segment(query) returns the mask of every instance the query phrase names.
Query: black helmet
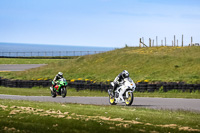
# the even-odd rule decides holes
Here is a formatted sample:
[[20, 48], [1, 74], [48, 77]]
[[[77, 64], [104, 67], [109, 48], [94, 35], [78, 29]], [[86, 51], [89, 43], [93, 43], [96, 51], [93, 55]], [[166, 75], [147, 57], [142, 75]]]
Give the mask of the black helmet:
[[61, 78], [63, 78], [63, 73], [62, 72], [58, 72], [58, 76]]
[[127, 70], [124, 70], [122, 73], [122, 77], [124, 78], [128, 78], [129, 76], [129, 74]]

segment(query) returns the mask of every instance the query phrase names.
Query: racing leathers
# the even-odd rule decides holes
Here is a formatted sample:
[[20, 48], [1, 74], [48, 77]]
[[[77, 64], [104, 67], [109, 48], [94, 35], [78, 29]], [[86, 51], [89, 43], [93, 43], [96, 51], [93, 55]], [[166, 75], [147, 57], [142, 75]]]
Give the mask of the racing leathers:
[[117, 88], [118, 86], [119, 88], [119, 83], [123, 81], [124, 79], [122, 75], [124, 74], [121, 73], [114, 79], [113, 84], [114, 82], [113, 91], [113, 96], [114, 94], [114, 93]]
[[[53, 83], [53, 90], [55, 86], [56, 85], [56, 81], [62, 78], [63, 78], [63, 76], [59, 74], [58, 74], [54, 77], [53, 81], [54, 85]], [[54, 91], [55, 91], [55, 90], [54, 89]]]
[[113, 97], [115, 95], [115, 91], [117, 88], [118, 86], [119, 88], [120, 82], [121, 82], [126, 78], [130, 77], [129, 76], [129, 74], [127, 70], [125, 70], [119, 74], [114, 80], [113, 83], [114, 83], [113, 90]]

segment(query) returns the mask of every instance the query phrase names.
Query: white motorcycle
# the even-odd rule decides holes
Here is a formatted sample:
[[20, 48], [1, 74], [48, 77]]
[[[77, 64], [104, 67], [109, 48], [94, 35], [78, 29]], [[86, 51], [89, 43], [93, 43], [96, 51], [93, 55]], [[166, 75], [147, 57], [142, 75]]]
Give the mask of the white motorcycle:
[[[134, 97], [133, 93], [135, 90], [136, 86], [132, 79], [130, 78], [125, 78], [124, 80], [116, 90], [115, 92], [115, 96], [114, 97], [112, 96], [113, 90], [111, 89], [108, 90], [109, 98], [109, 103], [112, 105], [116, 105], [118, 103], [124, 103], [128, 106], [129, 106], [133, 103]], [[111, 85], [114, 86], [114, 84], [115, 83], [111, 82]]]

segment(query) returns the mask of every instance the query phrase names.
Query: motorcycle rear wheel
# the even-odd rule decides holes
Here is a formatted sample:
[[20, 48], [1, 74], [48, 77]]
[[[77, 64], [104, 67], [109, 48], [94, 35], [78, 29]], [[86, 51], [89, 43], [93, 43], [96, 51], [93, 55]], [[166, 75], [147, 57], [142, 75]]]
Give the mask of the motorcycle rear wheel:
[[61, 91], [61, 95], [64, 99], [66, 96], [67, 92], [66, 88], [62, 88]]
[[132, 92], [128, 92], [128, 97], [129, 98], [125, 99], [125, 103], [127, 107], [128, 106], [132, 105], [134, 97], [133, 93]]

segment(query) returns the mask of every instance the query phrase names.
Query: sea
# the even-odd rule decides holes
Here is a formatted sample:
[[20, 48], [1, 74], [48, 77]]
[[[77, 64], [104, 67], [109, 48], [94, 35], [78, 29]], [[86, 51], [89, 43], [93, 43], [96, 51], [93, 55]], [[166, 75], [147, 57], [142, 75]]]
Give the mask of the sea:
[[35, 44], [17, 43], [4, 43], [0, 42], [0, 56], [7, 57], [22, 57], [41, 56], [79, 56], [91, 54], [95, 54], [113, 50], [116, 49], [113, 47], [101, 47], [83, 46], [79, 46], [61, 45], [57, 45], [39, 44]]

